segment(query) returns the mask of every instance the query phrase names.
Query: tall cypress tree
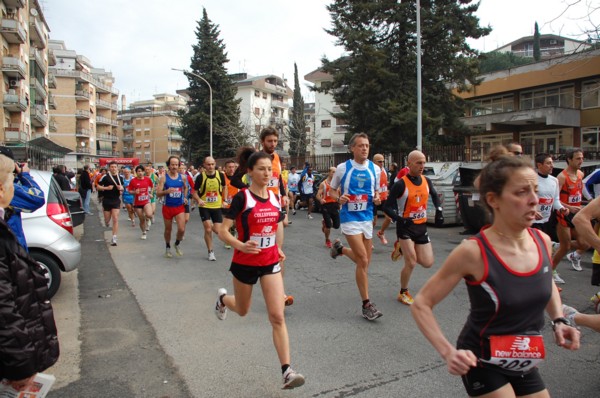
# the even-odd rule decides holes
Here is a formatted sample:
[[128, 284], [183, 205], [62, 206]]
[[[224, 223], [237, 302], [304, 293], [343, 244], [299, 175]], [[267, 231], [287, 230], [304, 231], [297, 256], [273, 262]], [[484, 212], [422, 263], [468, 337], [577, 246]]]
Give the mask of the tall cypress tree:
[[[213, 24], [204, 8], [202, 18], [199, 22], [196, 30], [197, 44], [193, 45], [193, 54], [191, 58], [190, 71], [207, 79], [212, 88], [213, 99], [212, 103], [213, 129], [213, 157], [228, 157], [234, 155], [237, 148], [229, 142], [232, 136], [241, 135], [241, 130], [239, 105], [242, 99], [235, 99], [237, 89], [228, 74], [225, 65], [228, 61], [225, 45], [219, 37], [220, 32], [217, 25]], [[187, 112], [180, 112], [182, 126], [181, 133], [184, 138], [184, 153], [196, 164], [209, 154], [210, 130], [210, 98], [208, 85], [200, 79], [188, 73], [189, 87], [188, 91], [190, 98]]]
[[540, 38], [540, 34], [537, 22], [536, 21], [534, 26], [533, 47], [533, 57], [535, 61], [539, 61], [541, 59]]
[[290, 142], [290, 148], [289, 153], [293, 156], [301, 156], [305, 155], [307, 142], [306, 141], [306, 122], [304, 118], [304, 102], [303, 100], [299, 82], [297, 65], [294, 62], [294, 86], [293, 107], [291, 119], [289, 136]]
[[[326, 31], [336, 37], [338, 44], [344, 47], [348, 55], [333, 61], [323, 58], [322, 69], [333, 76], [333, 81], [328, 84], [323, 84], [319, 91], [331, 92], [342, 111], [332, 115], [347, 121], [350, 133], [365, 132], [370, 135], [374, 150], [391, 151], [414, 147], [416, 143], [417, 116], [416, 85], [416, 7], [414, 1], [378, 0], [335, 0], [328, 7], [332, 20], [332, 28]], [[474, 15], [479, 3], [471, 4], [471, 0], [447, 0], [441, 1], [421, 0], [423, 134], [425, 143], [430, 144], [440, 139], [437, 134], [441, 126], [454, 131], [465, 129], [457, 119], [464, 114], [463, 101], [452, 95], [449, 87], [466, 88], [465, 82], [476, 82], [478, 59], [478, 52], [467, 45], [466, 38], [478, 38], [489, 33], [490, 29], [480, 27], [478, 18]]]

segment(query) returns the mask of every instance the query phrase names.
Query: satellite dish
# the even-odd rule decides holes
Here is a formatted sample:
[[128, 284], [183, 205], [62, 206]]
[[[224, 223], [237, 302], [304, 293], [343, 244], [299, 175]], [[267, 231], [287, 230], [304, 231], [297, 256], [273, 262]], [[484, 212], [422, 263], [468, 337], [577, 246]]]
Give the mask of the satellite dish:
[[39, 16], [38, 15], [38, 11], [37, 10], [32, 8], [31, 10], [30, 8], [30, 14], [35, 17]]

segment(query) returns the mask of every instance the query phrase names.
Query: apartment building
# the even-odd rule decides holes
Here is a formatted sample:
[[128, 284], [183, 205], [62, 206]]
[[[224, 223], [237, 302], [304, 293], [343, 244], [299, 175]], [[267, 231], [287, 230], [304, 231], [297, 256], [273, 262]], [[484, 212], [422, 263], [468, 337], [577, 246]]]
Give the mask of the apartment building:
[[258, 136], [263, 128], [269, 126], [274, 126], [280, 133], [280, 147], [285, 150], [289, 149], [289, 126], [289, 101], [293, 96], [293, 90], [289, 88], [285, 80], [275, 75], [266, 75], [253, 77], [249, 76], [245, 73], [231, 75], [237, 89], [236, 98], [241, 98], [240, 111], [240, 120], [247, 133], [255, 138], [255, 145], [258, 145]]
[[315, 155], [316, 146], [317, 144], [315, 134], [315, 102], [309, 103], [304, 103], [304, 118], [306, 126], [307, 142], [307, 146], [306, 150], [309, 155]]
[[2, 0], [0, 4], [0, 10], [2, 17], [0, 24], [0, 33], [2, 49], [2, 62], [1, 67], [3, 84], [2, 91], [2, 105], [0, 112], [3, 121], [0, 136], [1, 143], [12, 147], [16, 157], [22, 160], [28, 160], [35, 167], [44, 166], [52, 159], [61, 157], [65, 149], [55, 145], [49, 140], [49, 112], [56, 104], [49, 90], [53, 83], [52, 77], [48, 72], [48, 68], [54, 65], [56, 60], [48, 50], [48, 42], [49, 28], [38, 0]]
[[[590, 44], [585, 42], [568, 38], [553, 34], [544, 34], [540, 36], [540, 54], [542, 59], [571, 54], [585, 50], [590, 48]], [[498, 48], [494, 52], [510, 52], [518, 56], [534, 58], [534, 36], [526, 36]]]
[[[313, 130], [311, 133], [311, 140], [313, 143], [314, 155], [323, 155], [347, 152], [347, 146], [344, 140], [347, 132], [347, 124], [344, 120], [333, 117], [332, 113], [340, 112], [341, 108], [336, 103], [332, 95], [328, 93], [315, 92], [315, 101], [312, 112], [313, 122]], [[332, 76], [319, 69], [317, 69], [304, 76], [304, 79], [314, 84], [316, 88], [320, 87], [324, 82], [332, 80]]]
[[164, 164], [170, 155], [182, 156], [182, 145], [183, 139], [179, 132], [180, 124], [177, 114], [178, 110], [186, 108], [187, 104], [185, 98], [179, 95], [163, 93], [164, 94], [155, 94], [153, 99], [133, 102], [125, 111], [125, 99], [121, 100], [123, 108], [118, 114], [119, 129], [122, 140], [121, 151], [124, 157], [134, 157], [140, 159], [140, 163]]
[[85, 164], [98, 163], [99, 158], [119, 156], [117, 131], [118, 91], [114, 86], [115, 80], [111, 73], [99, 68], [94, 67], [89, 59], [73, 50], [69, 50], [63, 41], [55, 40], [49, 40], [49, 47], [50, 51], [56, 59], [56, 63], [48, 69], [55, 78], [51, 86], [51, 91], [54, 98], [55, 108], [50, 111], [50, 138], [58, 144], [71, 149], [70, 153], [65, 156], [65, 164], [69, 167], [81, 167]]

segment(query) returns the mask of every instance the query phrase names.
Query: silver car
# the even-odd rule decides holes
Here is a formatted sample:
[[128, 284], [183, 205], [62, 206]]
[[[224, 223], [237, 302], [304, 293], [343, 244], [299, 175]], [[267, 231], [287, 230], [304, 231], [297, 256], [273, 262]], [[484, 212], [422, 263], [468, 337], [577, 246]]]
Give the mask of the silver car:
[[44, 193], [45, 205], [31, 213], [22, 212], [22, 221], [24, 233], [31, 256], [48, 270], [49, 297], [53, 296], [59, 288], [61, 280], [61, 272], [68, 272], [74, 270], [78, 265], [81, 259], [81, 244], [73, 235], [73, 225], [67, 202], [61, 190], [49, 171], [31, 170], [31, 175]]

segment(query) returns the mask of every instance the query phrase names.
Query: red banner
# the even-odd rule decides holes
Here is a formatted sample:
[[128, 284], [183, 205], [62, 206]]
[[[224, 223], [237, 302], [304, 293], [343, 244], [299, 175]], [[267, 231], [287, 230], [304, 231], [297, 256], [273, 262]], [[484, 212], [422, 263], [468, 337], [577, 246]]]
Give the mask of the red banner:
[[104, 167], [110, 163], [115, 162], [119, 165], [126, 165], [134, 167], [138, 165], [139, 165], [139, 159], [137, 158], [101, 158], [100, 157], [99, 162], [100, 167]]

